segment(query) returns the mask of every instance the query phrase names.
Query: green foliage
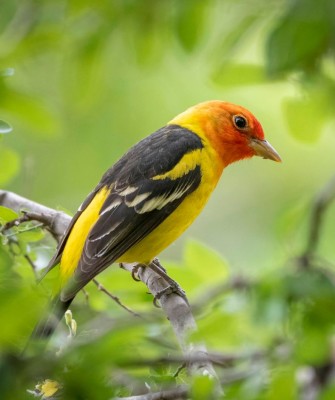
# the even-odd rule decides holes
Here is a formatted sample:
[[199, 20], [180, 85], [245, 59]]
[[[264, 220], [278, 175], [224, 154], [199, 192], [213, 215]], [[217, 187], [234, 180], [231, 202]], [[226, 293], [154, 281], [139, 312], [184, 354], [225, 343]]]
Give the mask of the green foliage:
[[199, 43], [200, 39], [202, 38], [205, 25], [205, 21], [208, 11], [208, 5], [204, 2], [200, 0], [185, 0], [178, 6], [176, 16], [176, 20], [175, 22], [177, 38], [178, 38], [181, 44], [186, 51], [194, 51]]
[[12, 131], [12, 127], [6, 122], [2, 120], [0, 120], [0, 134], [6, 134]]
[[[15, 243], [24, 242], [29, 246], [14, 251], [9, 242], [1, 245], [1, 276], [5, 277], [6, 286], [0, 287], [0, 311], [7, 322], [0, 334], [0, 346], [5, 352], [1, 358], [1, 364], [4, 374], [0, 381], [4, 398], [21, 398], [23, 388], [33, 390], [38, 383], [40, 390], [51, 391], [60, 383], [63, 398], [85, 397], [93, 400], [97, 395], [105, 397], [130, 395], [134, 392], [144, 390], [144, 384], [154, 392], [183, 383], [189, 383], [192, 399], [218, 399], [214, 380], [206, 376], [195, 376], [191, 380], [184, 374], [174, 377], [177, 366], [159, 362], [152, 364], [152, 360], [179, 353], [168, 322], [161, 319], [161, 313], [153, 313], [152, 298], [145, 293], [143, 284], [133, 282], [129, 274], [122, 270], [111, 268], [98, 279], [128, 306], [148, 315], [144, 319], [129, 315], [92, 284], [88, 285], [88, 304], [80, 295], [71, 309], [78, 325], [76, 337], [69, 338], [65, 320], [49, 345], [45, 361], [29, 344], [29, 351], [22, 360], [17, 357], [45, 303], [46, 285], [37, 292], [21, 269], [31, 270], [31, 265], [22, 263], [22, 255], [29, 255], [33, 260], [42, 250], [41, 244], [45, 239], [38, 228], [34, 235], [29, 222], [2, 234], [15, 239]], [[297, 380], [298, 373], [307, 366], [317, 373], [318, 369], [330, 362], [332, 343], [334, 333], [333, 312], [335, 301], [335, 276], [332, 269], [313, 258], [297, 258], [278, 270], [273, 270], [243, 284], [235, 284], [229, 266], [216, 252], [196, 241], [190, 241], [185, 248], [183, 261], [178, 265], [165, 262], [170, 274], [188, 287], [188, 291], [199, 327], [192, 339], [195, 343], [206, 339], [207, 345], [218, 353], [232, 354], [230, 361], [218, 367], [225, 383], [226, 399], [296, 399], [302, 388]], [[3, 224], [17, 214], [2, 206], [0, 213]], [[326, 400], [333, 392], [333, 386], [326, 386], [323, 395]], [[20, 380], [20, 386], [12, 389], [14, 376]], [[21, 264], [20, 268], [12, 267], [10, 263]], [[31, 233], [28, 237], [24, 237], [26, 231]], [[95, 366], [92, 371], [87, 365]], [[111, 376], [107, 383], [106, 376]], [[128, 383], [125, 387], [124, 378]]]
[[317, 3], [313, 0], [298, 0], [290, 3], [275, 27], [269, 36], [267, 44], [268, 69], [270, 74], [275, 75], [287, 73], [293, 71], [299, 71], [309, 72], [318, 70], [321, 60], [333, 49], [335, 36], [334, 13], [335, 9], [333, 0], [322, 0]]
[[14, 220], [18, 217], [18, 214], [16, 212], [9, 208], [2, 206], [0, 206], [0, 224], [2, 224], [2, 225], [7, 222]]
[[194, 400], [199, 400], [206, 399], [210, 400], [216, 398], [215, 393], [215, 383], [213, 379], [211, 377], [207, 376], [197, 376], [193, 378], [193, 380], [191, 388], [191, 398]]
[[[334, 382], [329, 372], [333, 367], [335, 282], [333, 261], [334, 257], [334, 209], [327, 215], [318, 254], [306, 256], [304, 247], [311, 199], [333, 170], [335, 83], [334, 50], [334, 4], [333, 0], [255, 1], [103, 0], [98, 2], [55, 0], [34, 1], [6, 0], [1, 3], [0, 24], [0, 185], [48, 205], [74, 210], [99, 177], [131, 144], [163, 124], [191, 104], [211, 98], [219, 98], [244, 104], [255, 112], [285, 161], [281, 167], [256, 163], [227, 172], [225, 183], [191, 234], [198, 239], [171, 247], [163, 264], [187, 292], [199, 327], [192, 340], [205, 343], [211, 351], [233, 358], [216, 366], [225, 387], [226, 399], [251, 400], [299, 399], [309, 387], [301, 377], [307, 369], [319, 399], [326, 400], [335, 398]], [[40, 317], [57, 281], [57, 268], [36, 286], [36, 271], [46, 266], [54, 250], [54, 242], [38, 223], [26, 222], [3, 232], [1, 226], [21, 216], [12, 210], [0, 206], [0, 398], [8, 399], [34, 398], [25, 390], [52, 390], [54, 381], [61, 384], [62, 399], [102, 399], [161, 390], [185, 384], [190, 388], [192, 399], [220, 399], [208, 377], [188, 377], [184, 370], [176, 376], [179, 364], [162, 362], [162, 356], [181, 356], [168, 321], [152, 306], [152, 296], [124, 270], [113, 267], [99, 275], [99, 281], [127, 306], [145, 317], [141, 318], [128, 314], [92, 283], [86, 286], [88, 300], [81, 292], [71, 308], [78, 325], [76, 338], [68, 339], [68, 326], [63, 322], [45, 353], [31, 344], [25, 356], [20, 356], [35, 323]], [[242, 275], [244, 284], [235, 284]]]

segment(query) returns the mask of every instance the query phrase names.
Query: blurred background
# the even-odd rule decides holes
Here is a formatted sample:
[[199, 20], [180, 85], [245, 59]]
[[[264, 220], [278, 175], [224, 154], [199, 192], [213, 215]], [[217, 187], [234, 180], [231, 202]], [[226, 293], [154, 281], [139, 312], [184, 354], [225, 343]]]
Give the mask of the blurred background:
[[[257, 158], [231, 166], [225, 171], [218, 187], [205, 210], [191, 228], [172, 246], [162, 254], [161, 259], [178, 275], [175, 265], [182, 264], [190, 248], [200, 242], [228, 264], [230, 273], [258, 277], [281, 269], [286, 262], [304, 252], [313, 200], [334, 175], [335, 123], [335, 70], [334, 59], [335, 37], [335, 3], [331, 0], [252, 0], [247, 2], [240, 0], [100, 0], [93, 2], [85, 0], [2, 0], [0, 16], [0, 118], [13, 126], [13, 132], [2, 137], [0, 144], [0, 187], [51, 207], [73, 213], [101, 176], [131, 145], [164, 125], [176, 115], [192, 105], [206, 100], [219, 99], [239, 104], [251, 110], [262, 123], [266, 136], [282, 157], [283, 163], [279, 164]], [[324, 259], [334, 260], [335, 210], [332, 206], [325, 219], [318, 249]], [[189, 285], [188, 274], [181, 275], [179, 281], [182, 287]]]
[[282, 156], [283, 165], [256, 159], [229, 168], [204, 213], [181, 240], [164, 254], [165, 258], [179, 258], [185, 237], [199, 238], [221, 252], [238, 268], [248, 268], [256, 263], [261, 267], [284, 250], [291, 251], [292, 242], [281, 241], [281, 235], [288, 226], [282, 222], [309, 203], [315, 192], [332, 176], [334, 164], [334, 85], [335, 71], [331, 54], [333, 14], [325, 6], [334, 7], [323, 0], [318, 7], [314, 1], [289, 2], [252, 0], [247, 4], [243, 1], [97, 1], [93, 7], [90, 1], [12, 1], [2, 1], [0, 21], [2, 29], [0, 55], [2, 69], [0, 106], [1, 118], [9, 122], [15, 130], [1, 144], [1, 186], [54, 208], [59, 207], [73, 213], [103, 173], [134, 143], [162, 126], [174, 116], [193, 104], [212, 99], [220, 99], [240, 104], [251, 110], [262, 123], [268, 139]]

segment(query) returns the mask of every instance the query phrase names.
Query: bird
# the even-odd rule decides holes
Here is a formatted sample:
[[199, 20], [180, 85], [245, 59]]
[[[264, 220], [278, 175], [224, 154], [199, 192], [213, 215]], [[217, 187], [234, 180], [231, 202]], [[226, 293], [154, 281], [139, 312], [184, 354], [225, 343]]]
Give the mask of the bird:
[[282, 160], [277, 152], [265, 138], [262, 126], [253, 114], [242, 106], [219, 100], [203, 102], [193, 106], [175, 117], [164, 126], [140, 141], [128, 150], [104, 175], [76, 212], [58, 246], [56, 252], [46, 268], [43, 276], [56, 266], [59, 266], [59, 288], [51, 301], [50, 316], [41, 320], [34, 329], [34, 337], [45, 337], [51, 334], [79, 291], [100, 273], [113, 263], [138, 263], [147, 266], [167, 247], [177, 239], [192, 223], [202, 210], [216, 186], [223, 171], [227, 166], [237, 161], [258, 156], [278, 162]]

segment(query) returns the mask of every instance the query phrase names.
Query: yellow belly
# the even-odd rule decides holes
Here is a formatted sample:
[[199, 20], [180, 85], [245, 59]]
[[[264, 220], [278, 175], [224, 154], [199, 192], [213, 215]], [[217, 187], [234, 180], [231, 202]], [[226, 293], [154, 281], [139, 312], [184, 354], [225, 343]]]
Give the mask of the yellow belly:
[[[170, 216], [165, 219], [158, 227], [142, 240], [131, 248], [118, 259], [117, 262], [138, 262], [147, 264], [155, 257], [179, 237], [193, 222], [200, 213], [207, 202], [219, 179], [223, 169], [223, 165], [212, 165], [216, 157], [211, 157], [211, 154], [207, 154], [208, 158], [204, 164], [210, 167], [202, 170], [202, 182], [198, 189], [189, 195]], [[203, 154], [204, 159], [207, 156]]]

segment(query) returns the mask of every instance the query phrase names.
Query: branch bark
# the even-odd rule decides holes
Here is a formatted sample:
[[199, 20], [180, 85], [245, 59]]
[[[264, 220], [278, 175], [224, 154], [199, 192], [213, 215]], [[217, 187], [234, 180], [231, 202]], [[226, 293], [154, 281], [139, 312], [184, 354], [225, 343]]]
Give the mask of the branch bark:
[[[172, 292], [168, 292], [160, 298], [161, 306], [171, 324], [181, 348], [186, 358], [198, 360], [189, 364], [190, 372], [210, 376], [218, 380], [217, 376], [209, 359], [207, 350], [204, 344], [195, 344], [190, 342], [190, 335], [198, 329], [187, 300]], [[30, 213], [39, 215], [38, 220], [44, 224], [46, 228], [58, 239], [62, 236], [71, 219], [71, 217], [61, 211], [57, 211], [8, 191], [0, 190], [0, 204], [16, 211], [28, 210]], [[169, 286], [158, 274], [149, 268], [140, 268], [138, 274], [140, 279], [154, 296]], [[137, 264], [124, 264], [121, 266], [131, 272]]]
[[307, 241], [305, 253], [305, 258], [309, 257], [314, 254], [316, 250], [319, 243], [322, 226], [323, 222], [323, 218], [326, 210], [335, 199], [335, 175], [325, 186], [316, 197], [313, 205]]
[[63, 212], [52, 209], [23, 197], [20, 196], [12, 192], [0, 190], [0, 205], [10, 208], [17, 212], [26, 211], [26, 210], [36, 214], [39, 216], [38, 221], [43, 223], [48, 231], [54, 236], [57, 241], [61, 238], [71, 220], [70, 216]]

